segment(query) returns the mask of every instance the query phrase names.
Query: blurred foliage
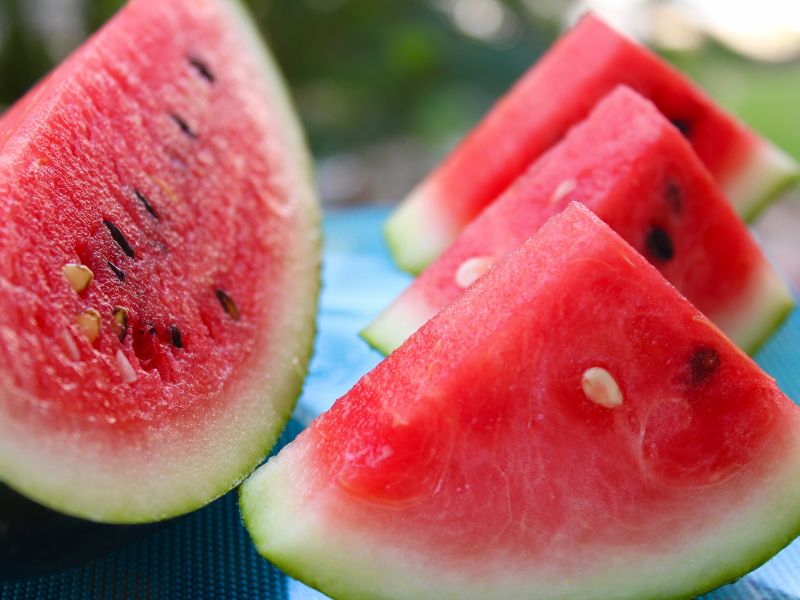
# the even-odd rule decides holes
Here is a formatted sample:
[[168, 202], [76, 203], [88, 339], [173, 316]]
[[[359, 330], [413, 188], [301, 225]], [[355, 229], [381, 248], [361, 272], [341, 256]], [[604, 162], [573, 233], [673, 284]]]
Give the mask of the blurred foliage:
[[[533, 61], [557, 34], [557, 25], [535, 17], [529, 0], [504, 0], [502, 4], [514, 30], [502, 40], [488, 40], [468, 35], [445, 13], [455, 0], [245, 0], [268, 38], [290, 84], [317, 157], [350, 151], [398, 136], [412, 137], [439, 149], [469, 128], [489, 106]], [[768, 67], [748, 62], [714, 47], [702, 54], [670, 56], [724, 104], [800, 158], [800, 128], [794, 127], [791, 119], [800, 90], [800, 64]], [[80, 12], [79, 27], [62, 49], [53, 50], [41, 20], [31, 13], [67, 0], [0, 0], [0, 105], [10, 104], [86, 35], [107, 20], [120, 6], [123, 0], [69, 0]]]
[[[323, 155], [352, 148], [384, 137], [405, 134], [441, 141], [466, 128], [527, 67], [557, 33], [554, 26], [535, 22], [521, 7], [519, 0], [510, 0], [505, 4], [518, 22], [518, 35], [504, 43], [488, 44], [457, 31], [433, 1], [318, 0], [245, 0], [264, 32], [292, 88], [315, 154]], [[7, 23], [0, 55], [0, 104], [10, 104], [62, 56], [49, 56], [40, 40], [45, 34], [24, 22], [22, 6], [33, 0], [0, 0], [3, 6], [0, 21]], [[86, 33], [99, 27], [123, 4], [122, 0], [90, 0], [83, 4]]]

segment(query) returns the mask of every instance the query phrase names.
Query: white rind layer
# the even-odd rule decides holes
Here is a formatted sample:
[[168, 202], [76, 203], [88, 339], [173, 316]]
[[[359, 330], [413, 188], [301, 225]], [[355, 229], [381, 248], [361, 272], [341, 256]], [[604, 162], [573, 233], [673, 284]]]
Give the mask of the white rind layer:
[[725, 179], [721, 187], [739, 215], [747, 222], [751, 222], [774, 200], [789, 187], [797, 181], [800, 171], [796, 162], [779, 148], [768, 141], [758, 138], [756, 147], [746, 165]]
[[[796, 433], [784, 446], [786, 453], [767, 460], [765, 474], [752, 481], [741, 482], [714, 502], [713, 486], [698, 491], [709, 496], [708, 514], [690, 515], [698, 525], [678, 544], [655, 551], [646, 544], [625, 548], [566, 548], [563, 552], [568, 559], [562, 563], [551, 561], [549, 569], [539, 569], [535, 563], [520, 567], [507, 557], [491, 562], [492, 549], [486, 548], [486, 560], [473, 568], [453, 568], [436, 556], [434, 548], [427, 556], [406, 553], [394, 543], [380, 539], [380, 525], [374, 525], [376, 538], [370, 538], [368, 522], [359, 531], [327, 516], [327, 504], [336, 494], [328, 487], [316, 495], [310, 495], [307, 481], [313, 478], [313, 466], [305, 447], [292, 444], [252, 475], [239, 490], [243, 517], [260, 553], [293, 576], [336, 598], [400, 600], [431, 598], [446, 600], [534, 599], [539, 600], [645, 600], [689, 598], [740, 577], [775, 554], [795, 537], [800, 529], [800, 441]], [[579, 569], [570, 574], [553, 566], [578, 562]], [[676, 506], [674, 518], [681, 519], [681, 506]]]
[[762, 268], [758, 270], [747, 290], [740, 295], [735, 303], [730, 306], [726, 313], [715, 314], [713, 321], [738, 346], [750, 355], [754, 355], [766, 341], [781, 325], [795, 306], [795, 300], [786, 283], [772, 266], [765, 260]]
[[401, 202], [385, 223], [384, 234], [394, 260], [398, 267], [405, 271], [416, 275], [420, 273], [444, 251], [457, 237], [464, 224], [460, 227], [449, 222], [448, 215], [442, 212], [442, 198], [439, 194], [436, 186], [428, 182], [424, 182]]
[[436, 307], [430, 305], [417, 288], [410, 287], [388, 307], [383, 311], [364, 329], [359, 334], [368, 344], [383, 354], [388, 355], [401, 345], [409, 336], [421, 327], [438, 312]]
[[0, 479], [21, 493], [56, 510], [96, 521], [123, 523], [150, 522], [189, 512], [224, 494], [242, 481], [271, 449], [287, 421], [301, 389], [313, 344], [318, 289], [321, 238], [319, 228], [320, 217], [311, 174], [311, 163], [299, 125], [275, 63], [238, 0], [211, 0], [223, 19], [230, 19], [260, 70], [269, 110], [273, 111], [290, 171], [284, 174], [293, 184], [289, 204], [298, 210], [298, 232], [295, 247], [286, 247], [285, 303], [280, 327], [270, 332], [272, 352], [256, 350], [248, 364], [238, 365], [224, 392], [232, 400], [226, 405], [172, 419], [168, 424], [155, 422], [142, 425], [137, 439], [127, 438], [125, 448], [114, 447], [114, 424], [63, 419], [63, 429], [36, 436], [36, 418], [48, 418], [45, 407], [13, 387], [0, 370]]

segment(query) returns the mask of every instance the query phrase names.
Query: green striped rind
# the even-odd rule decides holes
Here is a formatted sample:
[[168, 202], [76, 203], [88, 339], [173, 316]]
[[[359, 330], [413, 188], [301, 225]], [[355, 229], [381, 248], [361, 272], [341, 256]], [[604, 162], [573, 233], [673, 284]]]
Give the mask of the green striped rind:
[[[279, 331], [271, 332], [284, 343], [269, 357], [253, 361], [249, 370], [239, 364], [241, 377], [226, 389], [234, 398], [227, 410], [203, 415], [205, 428], [197, 432], [188, 425], [178, 424], [184, 429], [161, 431], [157, 423], [146, 433], [154, 437], [140, 466], [129, 459], [122, 464], [100, 444], [64, 445], [56, 459], [49, 439], [30, 440], [30, 432], [17, 430], [9, 421], [0, 418], [0, 477], [9, 487], [55, 510], [90, 520], [113, 523], [142, 523], [165, 519], [200, 508], [238, 485], [270, 451], [289, 418], [302, 388], [313, 347], [316, 309], [320, 285], [321, 219], [314, 189], [311, 162], [299, 123], [276, 65], [240, 0], [216, 0], [240, 32], [240, 39], [252, 49], [251, 56], [259, 58], [271, 104], [264, 108], [274, 111], [286, 144], [286, 151], [299, 177], [293, 190], [301, 216], [294, 247], [288, 249], [294, 292]], [[14, 392], [0, 379], [0, 404]], [[20, 444], [29, 444], [23, 452]], [[35, 399], [24, 399], [34, 405]]]
[[790, 188], [800, 179], [800, 169], [797, 164], [791, 157], [767, 140], [760, 139], [748, 163], [725, 181], [722, 186], [726, 195], [740, 216], [747, 222], [753, 222], [763, 210]]
[[[769, 472], [729, 493], [728, 500], [739, 505], [727, 511], [727, 503], [711, 504], [702, 526], [669, 552], [648, 552], [648, 545], [641, 545], [615, 556], [621, 549], [599, 548], [586, 552], [586, 564], [577, 569], [581, 578], [554, 571], [514, 570], [512, 560], [497, 560], [498, 569], [486, 572], [486, 562], [474, 569], [451, 570], [433, 553], [429, 556], [404, 555], [397, 546], [382, 538], [380, 524], [375, 524], [375, 538], [371, 540], [367, 522], [357, 531], [347, 529], [328, 506], [334, 487], [309, 496], [314, 468], [304, 456], [302, 437], [248, 479], [239, 490], [243, 519], [260, 553], [290, 575], [335, 598], [402, 600], [425, 598], [472, 600], [511, 598], [537, 600], [608, 600], [667, 600], [693, 597], [735, 580], [765, 562], [800, 534], [800, 447], [796, 438], [789, 444], [787, 453], [770, 462]], [[564, 550], [567, 563], [581, 549], [577, 547]], [[673, 517], [680, 518], [680, 506]]]

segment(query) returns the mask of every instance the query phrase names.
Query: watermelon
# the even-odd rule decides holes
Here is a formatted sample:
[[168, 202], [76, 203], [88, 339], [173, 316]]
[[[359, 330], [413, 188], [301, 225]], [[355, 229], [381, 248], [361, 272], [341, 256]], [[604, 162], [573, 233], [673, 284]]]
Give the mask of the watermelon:
[[799, 168], [788, 156], [725, 113], [690, 82], [655, 55], [618, 34], [590, 13], [531, 68], [444, 162], [417, 186], [386, 222], [385, 233], [396, 263], [405, 270], [418, 274], [452, 242], [469, 221], [513, 182], [535, 159], [564, 135], [568, 128], [584, 118], [594, 105], [618, 84], [626, 84], [652, 100], [687, 138], [741, 216], [749, 221], [796, 179]]
[[260, 553], [292, 575], [337, 598], [442, 599], [512, 598], [614, 600], [691, 597], [738, 577], [784, 547], [800, 530], [800, 411], [761, 370], [618, 235], [582, 205], [574, 203], [419, 330], [239, 488], [242, 515]]
[[9, 111], [0, 124], [0, 479], [17, 491], [54, 509], [92, 520], [143, 523], [194, 510], [237, 485], [268, 452], [287, 419], [301, 387], [312, 343], [319, 276], [319, 217], [303, 138], [274, 64], [241, 6], [229, 0], [131, 0], [118, 15]]
[[361, 334], [372, 345], [387, 354], [503, 256], [519, 246], [573, 199], [587, 205], [660, 270], [683, 294], [746, 351], [753, 352], [786, 317], [795, 303], [790, 292], [772, 267], [681, 134], [658, 111], [653, 104], [623, 85], [602, 100], [585, 121], [573, 128], [563, 140], [548, 151], [503, 194], [468, 225], [453, 244], [416, 279], [408, 289]]

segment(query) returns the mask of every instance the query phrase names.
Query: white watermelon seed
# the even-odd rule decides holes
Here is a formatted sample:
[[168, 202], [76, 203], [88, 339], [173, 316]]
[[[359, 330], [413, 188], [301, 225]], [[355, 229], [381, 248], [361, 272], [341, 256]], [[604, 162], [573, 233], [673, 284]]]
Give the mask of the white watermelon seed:
[[134, 383], [137, 379], [137, 375], [135, 371], [126, 356], [121, 349], [117, 349], [115, 357], [118, 369], [123, 382], [128, 383]]
[[593, 367], [586, 370], [583, 374], [581, 384], [583, 392], [589, 400], [601, 406], [608, 408], [614, 408], [622, 405], [623, 401], [623, 397], [620, 389], [616, 381], [610, 373], [605, 369], [601, 367]]
[[62, 332], [62, 339], [63, 339], [66, 351], [70, 359], [76, 361], [80, 359], [80, 355], [79, 350], [75, 341], [72, 335], [68, 330], [64, 329]]
[[555, 204], [561, 200], [575, 189], [577, 184], [575, 179], [566, 179], [559, 184], [555, 189], [551, 196], [550, 201], [551, 204]]
[[101, 317], [98, 311], [92, 308], [90, 308], [77, 316], [76, 319], [77, 324], [83, 335], [92, 343], [99, 337], [101, 322]]
[[489, 256], [480, 256], [476, 257], [472, 257], [463, 261], [456, 271], [454, 278], [457, 285], [463, 288], [467, 288], [473, 283], [487, 272], [491, 267], [493, 263], [493, 258]]
[[62, 269], [62, 273], [75, 291], [79, 293], [87, 289], [93, 280], [93, 271], [84, 265], [72, 263], [67, 263]]

